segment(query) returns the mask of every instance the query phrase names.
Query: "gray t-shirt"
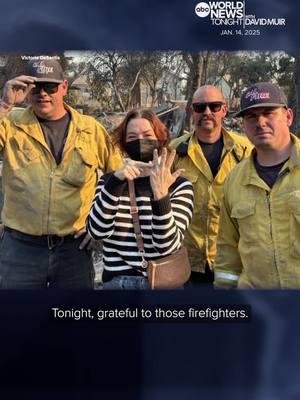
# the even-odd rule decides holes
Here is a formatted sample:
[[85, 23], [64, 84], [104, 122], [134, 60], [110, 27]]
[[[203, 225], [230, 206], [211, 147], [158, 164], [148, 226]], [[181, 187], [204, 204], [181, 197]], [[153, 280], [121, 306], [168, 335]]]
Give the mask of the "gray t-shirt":
[[57, 165], [61, 163], [63, 151], [67, 136], [69, 124], [71, 119], [70, 115], [67, 111], [66, 114], [61, 118], [57, 120], [49, 120], [38, 118], [40, 124], [46, 141], [56, 161]]

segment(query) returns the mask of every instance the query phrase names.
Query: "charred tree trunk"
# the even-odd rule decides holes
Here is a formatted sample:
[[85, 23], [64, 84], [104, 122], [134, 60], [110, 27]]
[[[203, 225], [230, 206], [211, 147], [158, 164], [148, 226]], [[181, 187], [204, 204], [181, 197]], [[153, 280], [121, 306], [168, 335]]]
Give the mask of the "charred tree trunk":
[[185, 59], [189, 67], [190, 71], [189, 79], [187, 85], [187, 92], [186, 97], [187, 101], [186, 110], [186, 114], [185, 125], [187, 130], [191, 130], [191, 107], [193, 94], [200, 85], [203, 67], [203, 57], [201, 53], [196, 53], [198, 54], [185, 55]]

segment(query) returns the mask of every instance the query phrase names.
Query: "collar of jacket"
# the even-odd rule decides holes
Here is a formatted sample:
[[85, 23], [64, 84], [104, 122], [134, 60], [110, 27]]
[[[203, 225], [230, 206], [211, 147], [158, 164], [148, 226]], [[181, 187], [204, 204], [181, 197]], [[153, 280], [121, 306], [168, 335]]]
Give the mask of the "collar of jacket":
[[[254, 163], [254, 158], [257, 153], [256, 149], [254, 147], [249, 158], [245, 160], [246, 165], [245, 172], [245, 178], [241, 184], [245, 186], [250, 184], [262, 187], [262, 181], [259, 177], [256, 171]], [[292, 148], [290, 157], [286, 163], [285, 163], [283, 171], [286, 168], [291, 171], [295, 168], [300, 166], [300, 140], [295, 135], [291, 133]], [[266, 185], [263, 185], [264, 190]]]
[[[31, 106], [28, 106], [25, 110], [20, 110], [10, 111], [10, 118], [16, 126], [22, 128], [25, 132], [30, 133], [31, 128], [33, 124], [39, 124], [36, 115], [35, 115]], [[68, 105], [69, 104], [64, 103], [65, 109], [69, 112], [71, 116], [71, 120], [80, 130], [84, 130], [89, 131], [86, 122], [86, 116], [84, 116]]]
[[224, 128], [222, 126], [222, 132], [224, 140], [224, 148], [226, 152], [229, 152], [234, 151], [235, 155], [235, 159], [236, 158], [240, 161], [244, 158], [245, 152], [245, 147], [238, 143], [237, 142], [231, 133]]
[[[189, 157], [191, 158], [199, 170], [201, 170], [208, 179], [211, 180], [213, 179], [211, 171], [209, 166], [205, 158], [200, 145], [199, 144], [198, 139], [195, 132], [194, 133], [189, 140], [188, 153]], [[245, 149], [243, 146], [236, 142], [232, 134], [223, 127], [221, 129], [221, 133], [223, 137], [224, 146], [222, 154], [222, 160], [226, 154], [232, 152], [237, 162], [241, 161], [244, 157]]]
[[[33, 111], [32, 107], [30, 106], [23, 110], [19, 110], [11, 111], [10, 115], [10, 119], [14, 125], [23, 130], [24, 132], [38, 141], [45, 147], [48, 149], [48, 145], [47, 145], [39, 123], [37, 118]], [[69, 132], [77, 132], [84, 132], [90, 134], [93, 130], [92, 124], [87, 124], [87, 116], [84, 116], [68, 105], [64, 102], [65, 109], [71, 114], [71, 119], [69, 128]], [[68, 147], [68, 143], [70, 138], [68, 134], [68, 139], [66, 143], [66, 147]]]
[[291, 155], [288, 162], [288, 166], [290, 170], [300, 166], [300, 141], [298, 137], [291, 133], [291, 139], [293, 144], [292, 146]]

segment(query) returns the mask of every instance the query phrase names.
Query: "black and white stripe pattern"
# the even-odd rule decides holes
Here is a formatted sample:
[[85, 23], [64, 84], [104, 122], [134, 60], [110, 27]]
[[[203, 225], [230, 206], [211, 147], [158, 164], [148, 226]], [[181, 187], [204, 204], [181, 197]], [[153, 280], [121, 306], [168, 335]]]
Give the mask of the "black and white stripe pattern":
[[[103, 280], [110, 280], [113, 276], [122, 274], [131, 275], [141, 274], [142, 258], [138, 250], [130, 210], [130, 202], [127, 182], [120, 181], [111, 173], [102, 176], [98, 184], [92, 208], [87, 223], [88, 231], [94, 239], [103, 239], [104, 271]], [[136, 199], [138, 208], [140, 224], [144, 243], [145, 259], [155, 259], [172, 253], [181, 247], [185, 231], [191, 221], [193, 208], [193, 188], [189, 180], [179, 177], [169, 190], [169, 195], [158, 201], [154, 201], [149, 178], [140, 178], [135, 180]]]

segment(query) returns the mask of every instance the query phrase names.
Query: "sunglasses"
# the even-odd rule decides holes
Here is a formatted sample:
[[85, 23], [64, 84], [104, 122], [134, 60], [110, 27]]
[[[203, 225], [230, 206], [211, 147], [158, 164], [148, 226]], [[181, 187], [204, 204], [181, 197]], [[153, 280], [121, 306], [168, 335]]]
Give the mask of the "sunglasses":
[[211, 112], [219, 112], [224, 104], [223, 102], [210, 102], [208, 103], [193, 103], [192, 105], [194, 112], [199, 113], [203, 113], [206, 109], [208, 106]]
[[31, 91], [32, 94], [39, 94], [42, 89], [48, 94], [53, 94], [57, 92], [58, 90], [59, 83], [45, 82], [41, 83], [35, 83], [35, 86]]

